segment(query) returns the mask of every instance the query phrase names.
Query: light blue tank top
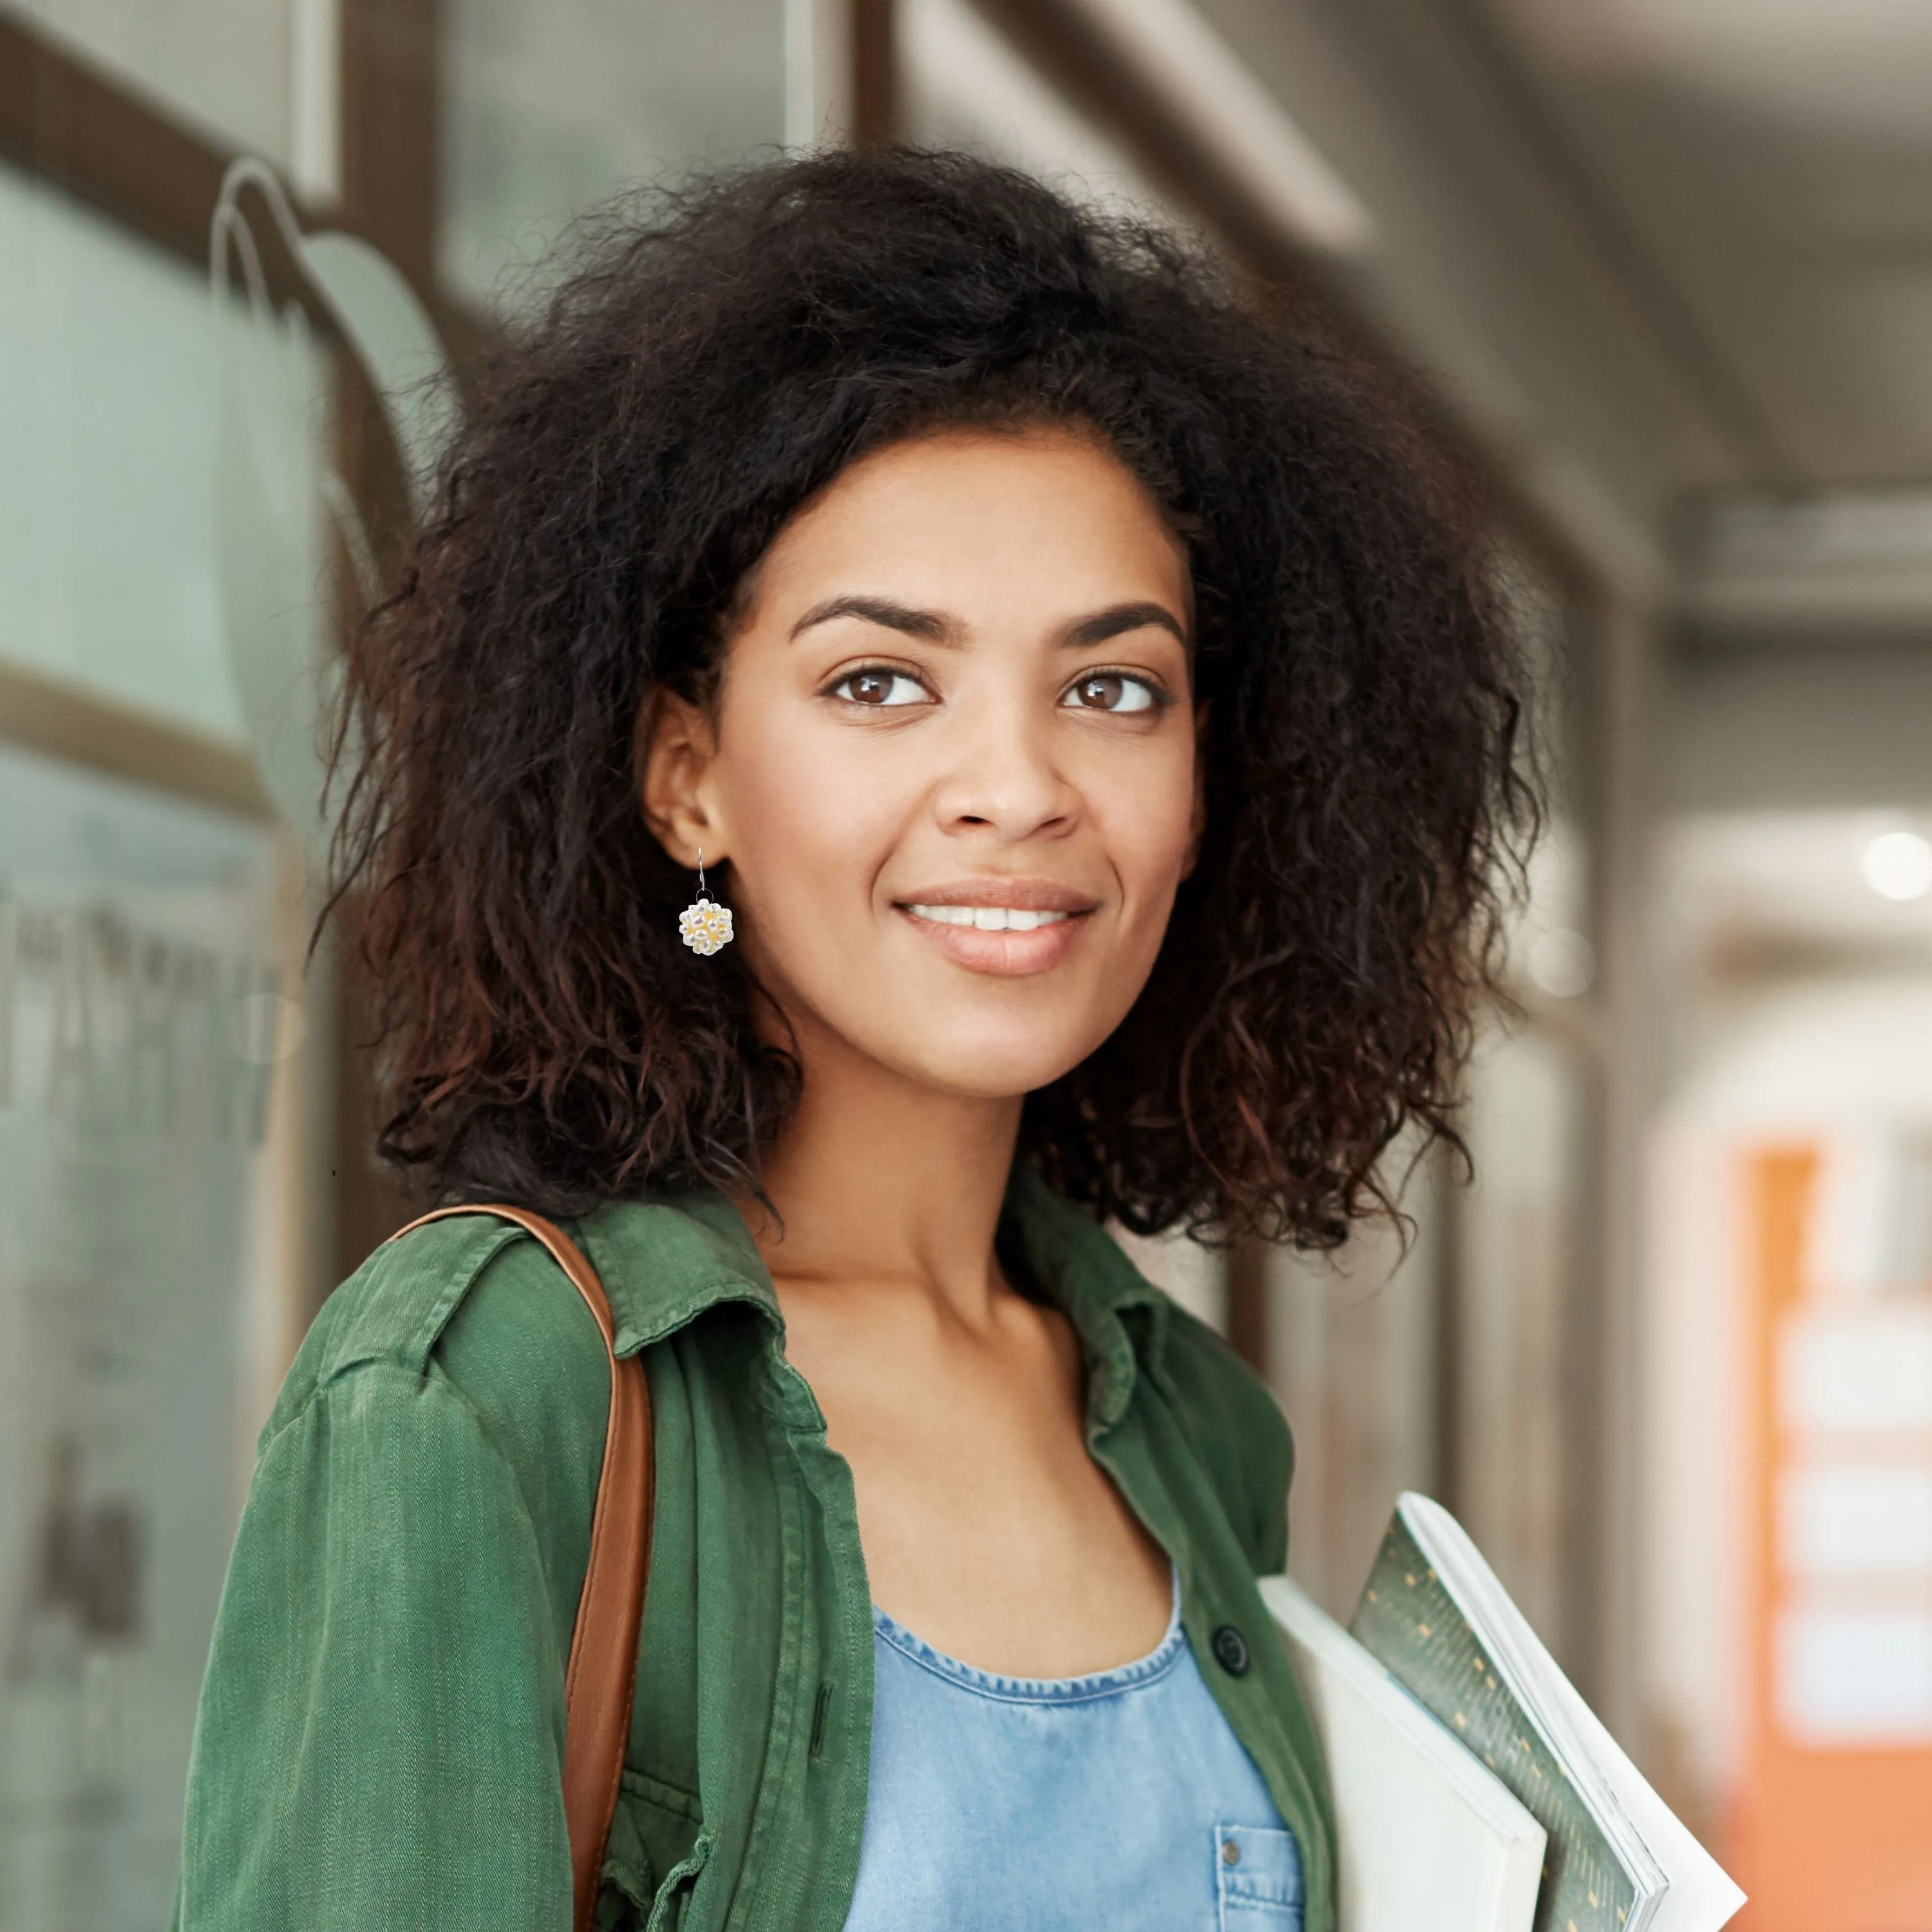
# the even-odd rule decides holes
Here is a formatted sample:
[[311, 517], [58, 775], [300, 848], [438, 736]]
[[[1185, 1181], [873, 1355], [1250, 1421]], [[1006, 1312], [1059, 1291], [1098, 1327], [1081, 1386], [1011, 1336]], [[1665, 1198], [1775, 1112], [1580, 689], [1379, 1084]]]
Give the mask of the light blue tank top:
[[856, 1885], [844, 1932], [1302, 1932], [1302, 1876], [1298, 1850], [1255, 1766], [1212, 1700], [1181, 1628], [1178, 1584], [1173, 1618], [1159, 1647], [1138, 1661], [1094, 1676], [1052, 1681], [1001, 1677], [944, 1656], [875, 1608], [875, 1683], [869, 1794]]

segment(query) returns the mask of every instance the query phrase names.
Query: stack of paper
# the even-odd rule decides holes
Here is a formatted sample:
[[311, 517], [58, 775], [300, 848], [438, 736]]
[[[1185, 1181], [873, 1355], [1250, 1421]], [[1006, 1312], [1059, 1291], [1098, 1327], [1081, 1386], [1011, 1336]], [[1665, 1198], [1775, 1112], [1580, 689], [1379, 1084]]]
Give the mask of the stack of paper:
[[1742, 1894], [1656, 1795], [1563, 1676], [1454, 1517], [1426, 1497], [1403, 1494], [1346, 1634], [1280, 1578], [1262, 1585], [1301, 1677], [1327, 1755], [1340, 1839], [1337, 1891], [1342, 1932], [1409, 1932], [1427, 1904], [1431, 1922], [1467, 1932], [1717, 1932], [1743, 1902]]
[[1527, 1932], [1532, 1922], [1545, 1846], [1545, 1832], [1528, 1811], [1402, 1689], [1378, 1661], [1283, 1576], [1264, 1580], [1262, 1594], [1285, 1636], [1323, 1747], [1337, 1816], [1337, 1890], [1343, 1932], [1408, 1932], [1432, 1925], [1463, 1932]]

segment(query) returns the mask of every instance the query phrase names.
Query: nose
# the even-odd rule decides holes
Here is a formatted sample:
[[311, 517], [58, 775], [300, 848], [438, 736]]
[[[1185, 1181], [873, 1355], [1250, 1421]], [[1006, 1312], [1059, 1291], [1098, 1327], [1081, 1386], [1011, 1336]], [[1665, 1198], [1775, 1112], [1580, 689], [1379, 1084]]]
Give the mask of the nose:
[[1078, 794], [1055, 758], [1050, 724], [1029, 714], [1030, 707], [1022, 702], [988, 704], [958, 727], [949, 766], [934, 795], [934, 814], [946, 832], [989, 830], [1005, 843], [1063, 836], [1078, 822]]

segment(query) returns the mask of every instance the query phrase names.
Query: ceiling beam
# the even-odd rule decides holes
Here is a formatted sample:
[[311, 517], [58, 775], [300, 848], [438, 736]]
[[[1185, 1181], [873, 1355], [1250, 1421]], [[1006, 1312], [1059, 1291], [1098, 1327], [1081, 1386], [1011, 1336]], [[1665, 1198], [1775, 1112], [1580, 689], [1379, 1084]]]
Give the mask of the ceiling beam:
[[1620, 284], [1660, 349], [1759, 482], [1766, 488], [1793, 487], [1803, 481], [1802, 469], [1765, 409], [1739, 376], [1690, 302], [1653, 253], [1546, 101], [1539, 86], [1481, 0], [1435, 0], [1481, 72], [1487, 92], [1544, 177], [1561, 197], [1578, 230]]
[[1921, 641], [1932, 634], [1932, 490], [1831, 491], [1798, 498], [1759, 495], [1722, 496], [1700, 504], [1682, 520], [1676, 611], [1688, 636], [1704, 644], [1867, 643], [1887, 634]]

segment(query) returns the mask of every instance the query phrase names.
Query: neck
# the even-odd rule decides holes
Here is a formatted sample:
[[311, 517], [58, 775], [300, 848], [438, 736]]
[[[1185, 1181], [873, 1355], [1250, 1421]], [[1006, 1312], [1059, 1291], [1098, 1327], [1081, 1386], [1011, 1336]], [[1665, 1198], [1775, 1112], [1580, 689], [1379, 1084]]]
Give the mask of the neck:
[[994, 1256], [994, 1240], [1017, 1140], [1022, 1097], [976, 1098], [932, 1089], [872, 1063], [807, 1041], [800, 1104], [764, 1162], [764, 1187], [782, 1226], [754, 1205], [746, 1216], [767, 1264], [781, 1282], [892, 1281], [934, 1294], [969, 1322], [984, 1319], [1001, 1286]]

